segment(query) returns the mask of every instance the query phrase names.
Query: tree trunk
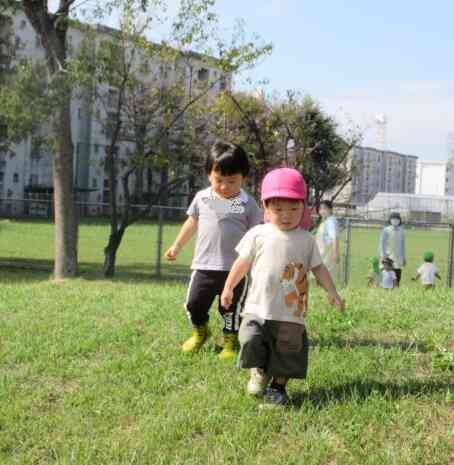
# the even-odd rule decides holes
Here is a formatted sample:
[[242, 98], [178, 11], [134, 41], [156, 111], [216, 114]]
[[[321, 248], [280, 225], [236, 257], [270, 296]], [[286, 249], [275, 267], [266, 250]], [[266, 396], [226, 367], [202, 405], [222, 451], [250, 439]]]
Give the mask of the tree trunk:
[[[161, 168], [160, 173], [160, 187], [165, 186], [168, 184], [169, 174], [169, 170], [167, 166]], [[162, 192], [160, 197], [158, 201], [160, 205], [168, 205], [169, 197], [169, 193], [167, 189]]]
[[57, 152], [54, 156], [53, 163], [53, 173], [55, 216], [55, 250], [54, 275], [56, 279], [62, 279], [70, 277], [75, 277], [77, 273], [78, 251], [78, 219], [74, 200], [73, 179], [73, 145], [71, 139], [71, 128], [70, 101], [61, 111], [57, 124]]
[[135, 175], [134, 196], [135, 201], [140, 204], [143, 202], [144, 190], [144, 185], [143, 181], [144, 175], [144, 169], [143, 165], [141, 165], [136, 168]]
[[104, 262], [104, 266], [103, 270], [104, 272], [104, 276], [108, 278], [113, 278], [115, 274], [116, 266], [116, 262], [117, 252], [121, 243], [124, 233], [125, 229], [122, 227], [117, 231], [110, 234], [109, 239], [108, 245], [105, 247], [104, 252], [105, 257]]
[[[77, 276], [77, 261], [78, 223], [74, 201], [73, 170], [73, 149], [71, 125], [71, 91], [67, 89], [66, 94], [61, 96], [61, 100], [56, 112], [53, 124], [56, 151], [53, 161], [53, 172], [55, 215], [55, 248], [54, 275], [57, 280]], [[57, 75], [66, 72], [67, 38], [69, 10], [73, 2], [69, 0], [60, 0], [59, 19], [49, 13], [47, 2], [37, 2], [33, 0], [22, 0], [21, 5], [34, 30], [39, 36], [46, 53], [47, 67], [51, 79]]]

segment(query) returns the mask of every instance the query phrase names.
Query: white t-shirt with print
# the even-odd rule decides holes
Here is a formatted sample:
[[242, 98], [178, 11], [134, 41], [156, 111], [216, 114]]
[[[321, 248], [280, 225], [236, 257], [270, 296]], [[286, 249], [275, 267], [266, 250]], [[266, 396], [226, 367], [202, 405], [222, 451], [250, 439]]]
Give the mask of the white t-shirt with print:
[[437, 272], [438, 274], [438, 269], [436, 265], [433, 263], [426, 262], [422, 265], [421, 265], [417, 272], [420, 276], [421, 283], [424, 285], [433, 285], [435, 282]]
[[385, 289], [392, 289], [395, 287], [395, 283], [397, 279], [397, 275], [396, 275], [395, 271], [391, 270], [388, 271], [384, 270], [382, 272], [382, 287]]
[[239, 256], [252, 262], [251, 271], [251, 281], [246, 300], [243, 313], [255, 315], [266, 320], [289, 322], [303, 324], [307, 308], [308, 291], [309, 281], [307, 273], [322, 264], [320, 254], [313, 236], [308, 232], [299, 228], [289, 231], [282, 231], [270, 223], [254, 227], [248, 231], [236, 248]]

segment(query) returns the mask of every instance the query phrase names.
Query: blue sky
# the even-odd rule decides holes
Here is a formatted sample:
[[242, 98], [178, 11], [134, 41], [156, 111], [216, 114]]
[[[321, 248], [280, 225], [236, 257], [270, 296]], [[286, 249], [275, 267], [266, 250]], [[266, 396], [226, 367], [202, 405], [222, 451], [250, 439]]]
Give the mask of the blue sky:
[[[364, 0], [217, 0], [217, 7], [223, 26], [228, 30], [239, 17], [244, 20], [250, 33], [258, 33], [264, 40], [274, 42], [274, 53], [255, 69], [253, 74], [254, 80], [268, 79], [269, 84], [265, 90], [283, 93], [287, 89], [296, 89], [311, 95], [345, 127], [350, 119], [364, 130], [364, 144], [375, 145], [376, 137], [374, 119], [377, 114], [385, 114], [389, 120], [387, 128], [387, 148], [417, 155], [423, 159], [442, 160], [447, 157], [447, 138], [450, 131], [454, 132], [454, 0], [434, 0], [430, 2], [419, 0], [384, 0], [377, 2]], [[167, 0], [173, 9], [180, 0]]]
[[222, 0], [218, 2], [220, 15], [230, 24], [235, 17], [243, 17], [250, 30], [273, 42], [275, 47], [273, 55], [257, 68], [254, 76], [269, 78], [269, 88], [283, 91], [291, 87], [309, 93], [342, 123], [350, 119], [363, 128], [366, 143], [374, 146], [376, 139], [374, 116], [382, 112], [388, 116], [387, 143], [389, 148], [418, 155], [423, 159], [444, 160], [447, 155], [447, 134], [454, 129], [454, 1], [438, 0], [430, 2], [404, 0], [376, 2], [353, 0]]

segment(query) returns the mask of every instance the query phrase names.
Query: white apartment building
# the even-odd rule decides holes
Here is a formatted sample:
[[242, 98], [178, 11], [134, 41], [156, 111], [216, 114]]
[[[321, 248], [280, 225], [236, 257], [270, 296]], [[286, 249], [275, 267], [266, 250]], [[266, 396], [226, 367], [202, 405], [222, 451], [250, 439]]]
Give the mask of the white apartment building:
[[451, 159], [445, 162], [433, 161], [422, 161], [418, 162], [417, 174], [416, 193], [423, 195], [448, 196], [454, 196], [454, 159]]
[[454, 197], [454, 157], [450, 158], [446, 164], [445, 190], [445, 195], [448, 196], [452, 196]]
[[416, 191], [415, 193], [421, 195], [426, 195], [443, 196], [446, 192], [446, 173], [447, 163], [438, 161], [418, 161], [417, 168]]
[[399, 193], [405, 193], [414, 194], [416, 185], [417, 157], [387, 150], [381, 150], [369, 147], [356, 147], [352, 149], [351, 158], [351, 163], [354, 168], [354, 173], [351, 184], [346, 188], [339, 200], [352, 205], [363, 205], [370, 201], [378, 192]]
[[[104, 173], [103, 161], [109, 138], [105, 128], [95, 116], [101, 111], [108, 112], [108, 108], [93, 108], [88, 99], [75, 95], [72, 102], [72, 130], [74, 149], [74, 184], [81, 200], [94, 204], [106, 202], [109, 192], [108, 181]], [[52, 154], [35, 150], [30, 136], [20, 143], [10, 148], [9, 153], [0, 152], [0, 214], [17, 215], [30, 212], [21, 211], [25, 204], [16, 200], [26, 198], [49, 197], [52, 192]], [[207, 64], [201, 55], [191, 54], [177, 57], [173, 62], [161, 62], [150, 60], [144, 55], [137, 59], [150, 70], [149, 76], [144, 73], [144, 84], [149, 86], [175, 83], [177, 79], [183, 81], [187, 94], [198, 82], [202, 85], [214, 84], [209, 93], [216, 94], [231, 84], [230, 76], [225, 76], [211, 64]], [[11, 43], [21, 46], [13, 53], [5, 47], [0, 47], [0, 70], [24, 59], [44, 60], [44, 52], [39, 39], [23, 12], [19, 12], [12, 17], [0, 19], [5, 27], [1, 28], [3, 36], [9, 33]], [[68, 39], [73, 49], [77, 49], [85, 37], [82, 28], [71, 27], [68, 33]], [[117, 149], [120, 157], [128, 155], [133, 149], [129, 143], [119, 143]], [[159, 176], [153, 176], [153, 186], [145, 181], [152, 177], [144, 171], [144, 189], [156, 190]], [[115, 31], [99, 24], [96, 28], [99, 38], [106, 37]], [[95, 215], [101, 213], [102, 208], [92, 205], [88, 213]], [[122, 186], [118, 185], [119, 202], [123, 199]], [[161, 81], [156, 84], [156, 76], [161, 76]], [[0, 140], [5, 129], [0, 127]], [[43, 132], [47, 122], [43, 122]]]

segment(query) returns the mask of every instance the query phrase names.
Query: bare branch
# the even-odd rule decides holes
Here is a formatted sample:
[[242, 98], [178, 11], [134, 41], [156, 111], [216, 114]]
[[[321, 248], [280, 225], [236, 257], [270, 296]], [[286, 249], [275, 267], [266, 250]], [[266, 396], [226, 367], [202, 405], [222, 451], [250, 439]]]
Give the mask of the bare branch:
[[346, 179], [335, 193], [331, 198], [331, 200], [333, 203], [340, 194], [341, 194], [344, 189], [352, 180], [352, 176], [351, 176]]

